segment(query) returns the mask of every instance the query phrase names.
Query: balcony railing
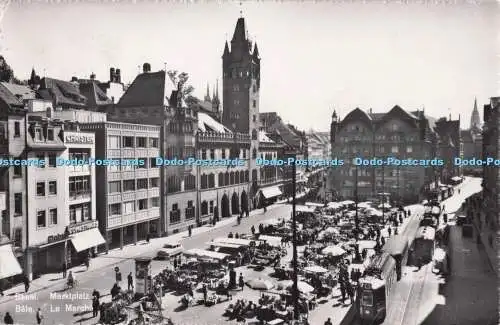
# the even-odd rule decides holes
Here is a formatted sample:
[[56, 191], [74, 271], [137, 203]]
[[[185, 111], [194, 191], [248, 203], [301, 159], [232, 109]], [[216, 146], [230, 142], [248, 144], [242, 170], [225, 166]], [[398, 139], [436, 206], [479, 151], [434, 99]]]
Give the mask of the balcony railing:
[[90, 197], [91, 193], [91, 190], [89, 189], [85, 190], [71, 191], [69, 193], [69, 198], [73, 200], [82, 199]]

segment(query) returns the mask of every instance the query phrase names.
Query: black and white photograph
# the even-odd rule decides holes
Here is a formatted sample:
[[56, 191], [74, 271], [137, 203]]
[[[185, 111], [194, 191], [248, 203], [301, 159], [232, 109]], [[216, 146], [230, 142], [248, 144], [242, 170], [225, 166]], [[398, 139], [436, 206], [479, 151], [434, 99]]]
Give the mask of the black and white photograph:
[[500, 117], [500, 2], [493, 0], [280, 1], [0, 0], [0, 323], [23, 325], [280, 325], [499, 325]]

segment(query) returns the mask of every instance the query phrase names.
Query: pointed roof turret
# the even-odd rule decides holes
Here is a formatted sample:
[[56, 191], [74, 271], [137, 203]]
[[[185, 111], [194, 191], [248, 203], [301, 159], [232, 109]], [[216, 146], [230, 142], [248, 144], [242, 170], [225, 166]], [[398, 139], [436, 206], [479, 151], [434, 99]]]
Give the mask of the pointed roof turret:
[[204, 101], [210, 102], [211, 101], [209, 87], [209, 83], [207, 82], [206, 94], [204, 98]]
[[228, 57], [230, 54], [229, 46], [227, 40], [226, 40], [223, 54], [223, 58]]
[[219, 99], [219, 93], [218, 82], [218, 78], [216, 81], [216, 98]]
[[260, 57], [258, 49], [257, 42], [255, 42], [253, 53], [253, 58], [257, 60], [260, 60]]
[[242, 42], [247, 41], [245, 23], [245, 21], [243, 17], [240, 17], [237, 22], [233, 36], [231, 42]]

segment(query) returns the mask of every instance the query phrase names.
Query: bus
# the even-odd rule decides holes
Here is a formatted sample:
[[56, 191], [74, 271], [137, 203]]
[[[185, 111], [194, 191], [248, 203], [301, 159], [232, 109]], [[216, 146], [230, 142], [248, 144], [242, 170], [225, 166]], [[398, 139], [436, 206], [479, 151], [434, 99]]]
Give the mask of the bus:
[[418, 228], [414, 243], [414, 253], [415, 259], [420, 266], [426, 263], [431, 262], [434, 254], [435, 246], [435, 239], [436, 231], [434, 227], [425, 226]]
[[364, 276], [359, 281], [359, 290], [360, 304], [359, 315], [362, 322], [373, 323], [385, 319], [389, 300], [392, 292], [393, 285], [397, 281], [396, 262], [392, 256], [386, 252], [382, 252], [381, 254], [374, 256], [370, 265], [366, 268]]

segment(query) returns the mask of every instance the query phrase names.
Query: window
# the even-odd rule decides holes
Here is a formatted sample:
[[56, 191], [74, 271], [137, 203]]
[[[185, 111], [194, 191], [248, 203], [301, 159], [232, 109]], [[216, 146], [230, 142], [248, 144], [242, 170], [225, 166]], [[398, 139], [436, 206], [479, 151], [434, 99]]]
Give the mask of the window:
[[120, 170], [120, 165], [116, 164], [109, 164], [108, 167], [108, 171], [111, 172], [119, 172]]
[[223, 173], [219, 173], [218, 176], [218, 186], [220, 187], [225, 186], [224, 181], [224, 175]]
[[133, 137], [125, 136], [123, 138], [122, 136], [123, 148], [133, 148], [134, 146], [134, 139]]
[[148, 199], [140, 199], [142, 200], [138, 200], [138, 209], [139, 211], [148, 209]]
[[207, 215], [208, 213], [208, 205], [207, 201], [203, 201], [201, 205], [201, 215]]
[[40, 228], [46, 227], [46, 212], [45, 210], [41, 210], [37, 212], [37, 227]]
[[17, 215], [22, 215], [22, 193], [15, 193], [14, 196], [14, 213]]
[[245, 172], [245, 182], [249, 182], [249, 172], [247, 169]]
[[57, 209], [54, 208], [49, 210], [49, 224], [52, 225], [57, 225]]
[[167, 180], [167, 193], [173, 193], [181, 191], [181, 182], [178, 176], [170, 176]]
[[20, 122], [14, 122], [14, 137], [20, 137]]
[[38, 161], [38, 167], [41, 168], [45, 168], [46, 161], [45, 156], [46, 155], [41, 154], [39, 155], [36, 156], [36, 157]]
[[208, 187], [210, 188], [214, 188], [215, 186], [215, 175], [212, 173], [208, 175]]
[[156, 162], [156, 158], [151, 158], [149, 159], [150, 161], [150, 165], [149, 163], [150, 168], [158, 168], [158, 166]]
[[92, 220], [92, 217], [90, 211], [90, 203], [86, 203], [82, 204], [82, 221], [85, 221]]
[[236, 106], [239, 106], [239, 102], [240, 104], [239, 100], [234, 100], [233, 104]]
[[211, 149], [213, 150], [210, 150], [210, 159], [214, 160], [215, 158], [215, 149]]
[[407, 153], [412, 153], [413, 151], [413, 150], [412, 146], [407, 146]]
[[201, 189], [206, 189], [208, 185], [208, 176], [206, 175], [201, 175]]
[[253, 93], [256, 93], [257, 92], [257, 88], [256, 85], [253, 85], [252, 88]]
[[214, 213], [214, 201], [212, 201], [214, 200], [210, 201], [209, 213], [212, 213], [210, 214]]
[[56, 162], [56, 155], [53, 154], [49, 154], [48, 159], [48, 166], [52, 168], [57, 167]]
[[193, 205], [193, 201], [191, 200], [187, 202], [187, 207], [185, 213], [186, 220], [190, 220], [195, 218], [195, 210]]
[[47, 132], [47, 140], [52, 141], [54, 141], [54, 129], [48, 129]]
[[22, 229], [20, 228], [16, 228], [14, 231], [14, 244], [16, 247], [20, 247], [22, 244]]
[[[256, 122], [256, 116], [254, 113], [253, 118], [253, 122]], [[254, 100], [254, 102], [255, 102], [255, 101]]]
[[42, 135], [42, 129], [40, 128], [35, 128], [35, 138], [34, 140], [39, 142], [43, 140]]
[[246, 159], [247, 157], [247, 150], [246, 149], [242, 149], [243, 159]]
[[257, 140], [258, 135], [256, 130], [254, 130], [256, 129], [252, 130], [252, 140]]
[[239, 181], [240, 183], [244, 183], [245, 181], [245, 174], [242, 170], [239, 175]]
[[152, 148], [159, 148], [159, 143], [158, 138], [149, 138], [149, 146]]
[[257, 181], [257, 170], [252, 170], [252, 181]]
[[56, 195], [57, 193], [57, 182], [55, 181], [49, 181], [49, 195]]
[[255, 159], [257, 158], [257, 152], [255, 148], [254, 148], [252, 152], [252, 158]]
[[119, 136], [108, 136], [107, 141], [107, 145], [108, 149], [120, 149], [121, 140]]
[[396, 124], [393, 124], [392, 127], [392, 131], [397, 131], [399, 128], [400, 127]]
[[135, 202], [133, 201], [123, 202], [123, 214], [130, 214], [135, 212]]
[[138, 179], [137, 182], [137, 187], [138, 191], [140, 189], [147, 189], [148, 187], [148, 179], [146, 178], [142, 178], [144, 179]]
[[233, 87], [233, 91], [238, 92], [240, 89], [238, 84], [234, 84]]
[[69, 213], [70, 220], [70, 224], [73, 224], [77, 222], [76, 219], [76, 211], [75, 206], [70, 206]]
[[160, 198], [158, 197], [153, 197], [155, 198], [151, 198], [150, 201], [151, 204], [150, 205], [151, 208], [155, 207], [159, 207], [160, 205]]
[[145, 137], [137, 137], [136, 140], [136, 147], [139, 148], [146, 148], [147, 146], [147, 138]]
[[235, 182], [235, 176], [234, 172], [230, 172], [230, 185], [233, 185]]
[[108, 193], [116, 193], [121, 192], [121, 181], [113, 181], [108, 183]]
[[398, 153], [399, 152], [398, 147], [399, 146], [392, 146], [391, 151], [393, 153]]
[[45, 182], [37, 182], [36, 188], [37, 194], [37, 196], [45, 196]]
[[159, 187], [159, 178], [151, 178], [150, 181], [150, 188], [155, 188]]
[[207, 154], [206, 149], [202, 149], [201, 152], [201, 159], [207, 159]]
[[226, 149], [221, 149], [221, 157], [222, 159], [226, 159]]
[[135, 189], [135, 181], [133, 180], [125, 180], [123, 183], [123, 191], [125, 192], [130, 191], [134, 191]]
[[226, 172], [224, 176], [224, 184], [226, 185], [230, 185], [230, 176], [229, 172]]
[[77, 176], [73, 177], [69, 177], [69, 195], [72, 196], [86, 195], [90, 194], [91, 189], [90, 184], [90, 176]]
[[110, 204], [109, 206], [108, 213], [109, 211], [109, 216], [121, 215], [121, 205], [120, 203], [116, 203], [114, 204]]
[[252, 100], [252, 107], [255, 108], [256, 106], [256, 100]]
[[[181, 219], [180, 212], [177, 208], [177, 204], [174, 204], [172, 208], [172, 211], [170, 211], [170, 223], [179, 223]], [[175, 210], [174, 208], [175, 205]]]
[[194, 190], [196, 186], [196, 177], [193, 175], [187, 175], [185, 176], [184, 177], [184, 190]]
[[18, 165], [14, 165], [13, 170], [13, 176], [16, 177], [22, 177], [22, 166]]

